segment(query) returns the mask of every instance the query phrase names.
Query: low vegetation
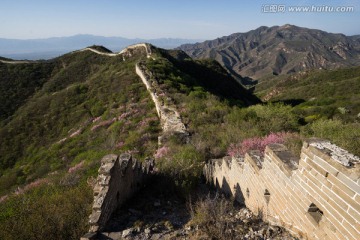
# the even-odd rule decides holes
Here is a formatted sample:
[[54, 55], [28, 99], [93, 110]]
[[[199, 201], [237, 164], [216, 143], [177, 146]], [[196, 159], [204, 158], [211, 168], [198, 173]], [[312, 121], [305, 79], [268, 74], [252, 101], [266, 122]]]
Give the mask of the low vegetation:
[[[246, 94], [239, 90], [237, 95], [229, 91], [230, 95], [225, 95], [228, 90], [226, 82], [227, 75], [219, 69], [209, 60], [196, 62], [185, 57], [180, 58], [162, 53], [163, 58], [147, 59], [147, 67], [151, 70], [163, 89], [175, 102], [181, 113], [182, 118], [191, 134], [191, 141], [188, 147], [184, 150], [172, 142], [165, 147], [169, 150], [159, 158], [160, 167], [167, 172], [171, 168], [172, 177], [179, 180], [184, 186], [187, 181], [184, 176], [196, 177], [201, 174], [201, 168], [194, 168], [209, 159], [222, 157], [227, 154], [242, 155], [248, 150], [258, 150], [263, 151], [266, 144], [271, 143], [284, 143], [295, 155], [299, 155], [303, 138], [318, 137], [327, 139], [355, 154], [360, 155], [358, 142], [360, 142], [359, 124], [355, 118], [337, 118], [337, 115], [323, 115], [315, 121], [306, 121], [306, 116], [299, 111], [300, 107], [312, 103], [304, 100], [304, 105], [292, 106], [290, 99], [284, 99], [262, 104], [257, 104], [257, 99]], [[190, 147], [194, 152], [193, 160], [186, 159], [186, 164], [179, 164], [178, 160], [174, 161], [176, 155], [181, 155], [181, 151], [188, 151]], [[357, 79], [359, 73], [351, 68], [352, 73], [344, 74], [345, 78]], [[204, 71], [215, 71], [216, 79], [210, 79]], [[332, 81], [338, 80], [346, 70], [337, 70], [340, 72]], [[212, 66], [210, 70], [203, 69], [197, 65]], [[359, 81], [354, 81], [354, 90], [359, 86]], [[360, 105], [355, 102], [352, 109], [357, 109]], [[307, 78], [312, 79], [317, 77], [307, 74]], [[356, 97], [358, 93], [353, 91], [351, 96]], [[312, 94], [308, 93], [307, 98], [311, 99]], [[333, 104], [341, 104], [334, 100]], [[302, 84], [301, 78], [297, 83]], [[251, 102], [256, 105], [248, 106]], [[323, 76], [320, 81], [325, 81]], [[179, 172], [183, 173], [180, 178]]]
[[191, 208], [192, 219], [191, 224], [198, 227], [205, 233], [207, 238], [216, 239], [235, 239], [236, 235], [240, 233], [234, 233], [234, 227], [235, 223], [234, 219], [230, 219], [229, 216], [235, 209], [232, 203], [223, 197], [217, 195], [212, 198], [209, 194], [207, 197], [198, 200]]
[[[96, 177], [100, 159], [106, 154], [113, 153], [131, 152], [137, 159], [141, 160], [155, 152], [160, 128], [154, 105], [145, 88], [134, 72], [135, 63], [140, 58], [137, 55], [125, 62], [119, 57], [110, 58], [87, 51], [62, 56], [47, 63], [41, 68], [37, 66], [40, 73], [34, 77], [32, 92], [27, 93], [21, 103], [9, 102], [14, 112], [10, 117], [2, 116], [0, 135], [1, 142], [0, 149], [0, 206], [1, 210], [0, 225], [0, 239], [77, 239], [88, 230], [87, 221], [92, 200], [92, 193], [91, 179]], [[28, 64], [18, 64], [11, 77], [22, 81], [33, 80], [22, 76], [35, 67]], [[48, 71], [46, 64], [52, 64], [52, 70]], [[39, 78], [39, 84], [34, 81]]]
[[[358, 69], [338, 70], [338, 74], [317, 73], [304, 76], [307, 83], [303, 84], [301, 79], [279, 81], [277, 87], [284, 89], [288, 87], [292, 93], [286, 96], [284, 91], [268, 103], [263, 103], [235, 82], [217, 62], [208, 60], [194, 61], [181, 52], [153, 49], [154, 59], [136, 54], [125, 61], [120, 57], [107, 57], [86, 51], [69, 54], [39, 65], [24, 64], [11, 66], [0, 64], [0, 95], [7, 96], [1, 109], [0, 122], [0, 226], [0, 239], [77, 239], [87, 230], [87, 219], [92, 199], [91, 188], [99, 166], [99, 160], [106, 154], [128, 152], [140, 160], [155, 155], [158, 170], [165, 175], [165, 179], [173, 179], [176, 190], [186, 199], [201, 178], [203, 164], [208, 160], [228, 155], [241, 156], [249, 149], [262, 150], [267, 143], [285, 143], [294, 154], [298, 154], [302, 138], [315, 136], [328, 139], [355, 154], [360, 155], [360, 125], [354, 112], [360, 112], [358, 99], [359, 77]], [[190, 142], [186, 143], [174, 135], [158, 149], [158, 137], [161, 131], [159, 120], [149, 94], [134, 71], [135, 65], [139, 61], [143, 62], [164, 91], [174, 102], [190, 134]], [[202, 222], [209, 234], [215, 236], [226, 233], [210, 224], [219, 213], [205, 210], [215, 204], [225, 211], [228, 206], [222, 200], [214, 202], [209, 198], [204, 204], [200, 202], [194, 211], [194, 221]], [[331, 87], [315, 99], [306, 86], [317, 81], [338, 87], [342, 75], [353, 85], [349, 94], [345, 94], [347, 88], [342, 88], [343, 98]], [[292, 104], [297, 91], [307, 93], [298, 105]], [[259, 96], [267, 94], [261, 91], [260, 86], [258, 90]], [[100, 51], [108, 52], [104, 48], [94, 47]], [[9, 78], [3, 76], [4, 71], [9, 74]], [[327, 77], [333, 80], [326, 83]], [[5, 94], [8, 87], [11, 91]]]
[[319, 119], [339, 119], [345, 123], [358, 121], [360, 110], [360, 67], [353, 67], [328, 71], [322, 70], [316, 70], [294, 74], [287, 77], [283, 76], [260, 83], [256, 89], [256, 94], [262, 97], [267, 95], [275, 90], [275, 94], [267, 100], [273, 102], [280, 101], [285, 102], [294, 106], [294, 111], [303, 119], [304, 123], [310, 123]]

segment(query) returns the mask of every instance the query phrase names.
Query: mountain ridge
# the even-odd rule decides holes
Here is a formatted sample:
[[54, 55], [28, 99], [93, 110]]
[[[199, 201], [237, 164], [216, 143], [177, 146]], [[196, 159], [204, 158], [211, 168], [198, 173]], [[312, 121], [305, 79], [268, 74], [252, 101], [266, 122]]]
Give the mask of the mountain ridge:
[[[257, 80], [282, 74], [287, 74], [301, 71], [309, 69], [332, 69], [340, 67], [347, 67], [360, 65], [360, 43], [358, 35], [352, 36], [330, 33], [320, 30], [299, 27], [293, 25], [288, 24], [281, 26], [276, 26], [270, 27], [262, 26], [256, 29], [243, 33], [235, 33], [230, 35], [200, 43], [182, 45], [178, 48], [184, 51], [192, 57], [196, 59], [210, 58], [218, 61], [223, 66], [233, 75], [239, 78], [243, 77]], [[256, 81], [252, 81], [250, 84], [256, 83]]]
[[36, 39], [14, 39], [0, 38], [0, 55], [3, 56], [19, 60], [24, 59], [34, 60], [41, 59], [49, 59], [66, 53], [72, 51], [94, 45], [101, 45], [105, 46], [113, 51], [118, 51], [130, 45], [138, 43], [147, 42], [160, 47], [170, 49], [185, 43], [191, 43], [199, 41], [195, 39], [167, 38], [146, 39], [136, 38], [112, 37], [106, 37], [88, 34], [79, 34], [74, 36], [62, 37], [56, 37]]

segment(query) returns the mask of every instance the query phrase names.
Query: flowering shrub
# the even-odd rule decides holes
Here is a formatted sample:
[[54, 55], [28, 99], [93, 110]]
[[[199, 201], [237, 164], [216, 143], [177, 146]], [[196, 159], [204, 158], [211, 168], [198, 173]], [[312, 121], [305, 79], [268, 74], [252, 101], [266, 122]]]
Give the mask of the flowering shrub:
[[72, 173], [77, 171], [81, 169], [84, 165], [84, 161], [81, 161], [81, 162], [72, 167], [71, 167], [68, 169], [68, 173]]
[[157, 150], [154, 156], [154, 157], [158, 159], [159, 158], [161, 158], [165, 156], [169, 153], [169, 148], [165, 146], [162, 147], [158, 149]]
[[121, 148], [123, 145], [124, 147], [124, 143], [125, 142], [121, 141], [116, 144], [116, 148]]
[[36, 187], [38, 187], [43, 184], [47, 183], [50, 181], [47, 179], [39, 179], [35, 180], [35, 181], [28, 184], [22, 188], [18, 187], [16, 191], [15, 189], [15, 194], [18, 195], [23, 194], [28, 191]]
[[96, 125], [91, 128], [91, 131], [93, 131], [100, 127], [107, 126], [108, 126], [115, 122], [116, 120], [116, 118], [115, 118], [101, 122], [100, 123]]
[[291, 137], [292, 133], [286, 132], [281, 132], [277, 133], [271, 133], [268, 135], [264, 137], [256, 137], [245, 139], [240, 143], [230, 145], [227, 151], [228, 155], [232, 156], [233, 157], [242, 157], [250, 150], [258, 150], [263, 154], [267, 145], [269, 144], [276, 143], [281, 143], [281, 144], [285, 143], [287, 137]]
[[5, 196], [0, 197], [0, 203], [4, 202], [8, 197], [8, 195], [3, 195]]
[[126, 118], [131, 115], [131, 112], [125, 112], [123, 113], [117, 118], [119, 121]]
[[141, 121], [138, 123], [138, 127], [144, 127], [148, 126], [151, 121], [156, 121], [159, 119], [156, 117], [152, 117], [150, 118], [146, 118]]

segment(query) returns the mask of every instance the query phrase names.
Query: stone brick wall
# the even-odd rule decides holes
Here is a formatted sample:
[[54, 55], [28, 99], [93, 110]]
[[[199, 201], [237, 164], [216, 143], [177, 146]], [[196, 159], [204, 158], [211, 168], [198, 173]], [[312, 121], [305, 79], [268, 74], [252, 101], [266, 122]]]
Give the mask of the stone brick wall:
[[133, 158], [130, 154], [123, 154], [119, 156], [112, 154], [102, 158], [100, 167], [98, 171], [99, 173], [96, 184], [94, 188], [94, 200], [92, 210], [90, 217], [90, 228], [89, 233], [85, 235], [82, 239], [91, 239], [96, 236], [96, 232], [101, 231], [109, 219], [116, 208], [121, 205], [127, 200], [137, 191], [141, 188], [145, 180], [151, 175], [154, 163], [151, 159], [142, 164]]
[[184, 124], [181, 119], [179, 112], [177, 111], [176, 106], [171, 98], [163, 91], [161, 89], [156, 79], [152, 75], [152, 74], [146, 67], [143, 63], [137, 63], [136, 66], [136, 72], [143, 82], [149, 92], [154, 103], [156, 108], [157, 113], [160, 119], [160, 121], [163, 131], [162, 136], [159, 137], [159, 144], [161, 145], [162, 141], [169, 135], [176, 134], [180, 137], [182, 136], [187, 142], [189, 134]]
[[260, 157], [258, 152], [254, 151], [247, 154], [244, 159], [236, 159], [226, 158], [209, 162], [204, 168], [204, 173], [208, 181], [214, 184], [225, 193], [233, 196], [239, 201], [244, 201], [247, 207], [251, 209], [255, 214], [261, 214], [265, 221], [285, 227], [298, 236], [307, 239], [360, 239], [360, 159], [340, 148], [326, 141], [313, 139], [304, 142], [300, 157], [294, 157], [283, 145], [275, 144], [267, 146], [264, 158]]

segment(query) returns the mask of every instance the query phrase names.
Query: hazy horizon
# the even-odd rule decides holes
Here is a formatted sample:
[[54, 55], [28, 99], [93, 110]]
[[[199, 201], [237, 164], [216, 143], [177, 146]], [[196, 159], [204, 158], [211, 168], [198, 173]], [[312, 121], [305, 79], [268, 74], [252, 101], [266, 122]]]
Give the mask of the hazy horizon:
[[46, 40], [56, 38], [68, 38], [80, 36], [102, 37], [105, 38], [119, 38], [135, 40], [139, 39], [140, 40], [145, 40], [170, 39], [174, 39], [193, 40], [208, 40], [206, 39], [195, 39], [183, 38], [167, 37], [149, 38], [130, 38], [122, 36], [109, 36], [99, 35], [88, 33], [79, 33], [77, 34], [61, 36], [54, 36], [38, 38], [12, 38], [0, 37], [0, 39], [13, 40], [25, 40], [23, 41], [30, 40]]
[[[174, 1], [158, 0], [150, 1], [140, 0], [135, 2], [131, 1], [117, 1], [111, 0], [105, 1], [87, 0], [69, 1], [35, 0], [31, 1], [19, 0], [1, 0], [0, 19], [2, 23], [0, 27], [0, 38], [13, 39], [43, 39], [57, 37], [67, 37], [82, 34], [87, 34], [97, 36], [149, 39], [166, 38], [197, 39], [212, 39], [238, 32], [245, 32], [263, 26], [269, 26], [290, 24], [313, 29], [318, 29], [333, 33], [342, 33], [349, 36], [360, 34], [360, 30], [357, 24], [360, 19], [360, 2], [355, 0], [342, 1], [338, 0], [326, 1], [304, 0], [295, 2], [291, 0], [269, 2], [264, 0], [252, 1], [224, 0], [226, 1], [205, 0], [189, 1], [191, 0]], [[302, 11], [291, 12], [290, 7], [313, 7], [315, 11], [306, 12]], [[338, 7], [351, 7], [351, 11], [345, 12], [330, 12], [328, 8], [336, 9]]]

